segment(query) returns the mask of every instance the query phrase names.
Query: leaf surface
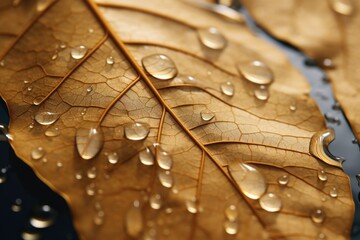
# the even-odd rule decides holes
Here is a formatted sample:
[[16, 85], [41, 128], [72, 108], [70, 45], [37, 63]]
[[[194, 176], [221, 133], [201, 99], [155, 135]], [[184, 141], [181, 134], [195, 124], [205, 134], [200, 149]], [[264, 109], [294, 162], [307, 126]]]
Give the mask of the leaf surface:
[[[339, 164], [325, 155], [321, 137], [327, 132], [322, 116], [314, 102], [308, 97], [309, 85], [278, 50], [258, 39], [242, 23], [225, 21], [215, 14], [180, 1], [129, 1], [97, 2], [61, 0], [47, 6], [25, 31], [21, 33], [1, 57], [5, 64], [0, 69], [1, 95], [7, 102], [11, 118], [10, 133], [13, 137], [12, 144], [18, 156], [33, 168], [39, 177], [67, 200], [71, 208], [76, 229], [83, 239], [129, 238], [152, 239], [233, 239], [245, 237], [249, 239], [313, 239], [324, 235], [331, 239], [348, 239], [354, 209], [348, 178], [343, 172]], [[274, 82], [263, 89], [248, 81], [238, 71], [236, 66], [244, 66], [255, 59], [265, 63], [274, 74]], [[209, 48], [201, 37], [200, 31], [214, 26], [220, 34], [208, 39], [211, 44], [225, 43], [221, 49]], [[331, 197], [329, 192], [335, 188], [337, 197]], [[266, 101], [263, 94], [270, 96]]]

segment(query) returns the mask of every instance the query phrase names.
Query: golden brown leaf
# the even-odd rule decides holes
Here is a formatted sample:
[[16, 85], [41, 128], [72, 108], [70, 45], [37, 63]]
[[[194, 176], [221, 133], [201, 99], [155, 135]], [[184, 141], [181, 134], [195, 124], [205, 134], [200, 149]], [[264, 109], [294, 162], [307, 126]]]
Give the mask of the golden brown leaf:
[[[127, 239], [131, 238], [158, 239], [266, 239], [270, 238], [313, 239], [323, 234], [330, 239], [344, 239], [348, 237], [354, 209], [348, 178], [343, 172], [339, 164], [324, 154], [318, 133], [325, 130], [324, 121], [316, 105], [308, 96], [308, 84], [279, 51], [258, 39], [241, 23], [219, 19], [217, 15], [183, 2], [170, 0], [97, 2], [62, 0], [49, 6], [16, 41], [3, 58], [6, 62], [0, 69], [1, 95], [8, 104], [11, 120], [10, 132], [14, 139], [11, 143], [19, 157], [31, 166], [42, 180], [65, 197], [71, 207], [75, 226], [84, 239]], [[274, 83], [264, 88], [245, 80], [236, 70], [256, 59], [268, 65], [275, 77]], [[335, 187], [337, 196], [329, 196]]]
[[335, 96], [340, 103], [358, 139], [360, 138], [360, 120], [359, 116], [360, 108], [360, 85], [359, 64], [358, 59], [360, 55], [360, 48], [358, 43], [360, 38], [360, 31], [359, 27], [360, 21], [360, 5], [358, 1], [346, 0], [313, 1], [307, 0], [276, 1], [276, 3], [264, 0], [243, 0], [244, 4], [248, 7], [250, 11], [262, 26], [277, 37], [294, 45], [316, 60], [325, 70], [333, 85]]

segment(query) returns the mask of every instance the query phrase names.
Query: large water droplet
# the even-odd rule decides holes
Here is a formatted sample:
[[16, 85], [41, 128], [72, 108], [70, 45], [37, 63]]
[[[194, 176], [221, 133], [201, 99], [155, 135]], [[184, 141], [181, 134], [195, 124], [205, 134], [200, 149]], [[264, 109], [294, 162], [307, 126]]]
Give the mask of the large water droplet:
[[164, 151], [161, 147], [157, 147], [157, 162], [160, 168], [164, 169], [165, 170], [170, 170], [172, 167], [173, 161], [171, 156], [168, 152]]
[[200, 28], [198, 31], [199, 38], [202, 44], [207, 47], [211, 49], [217, 50], [221, 50], [225, 48], [227, 44], [227, 40], [226, 39], [223, 35], [218, 29], [214, 27], [209, 27], [211, 28]]
[[330, 192], [330, 196], [334, 198], [337, 198], [338, 196], [338, 192], [336, 188], [334, 187], [332, 188], [331, 188]]
[[44, 149], [42, 147], [38, 147], [34, 149], [33, 149], [31, 153], [31, 156], [33, 160], [38, 160], [42, 158], [45, 154], [46, 153]]
[[328, 178], [327, 175], [324, 170], [320, 170], [319, 172], [318, 170], [318, 178], [319, 180], [324, 182], [327, 181]]
[[38, 228], [46, 228], [50, 226], [54, 223], [56, 215], [56, 213], [51, 207], [47, 205], [43, 205], [42, 207], [36, 208], [34, 213], [30, 219], [30, 223], [33, 227]]
[[312, 212], [311, 217], [312, 221], [315, 223], [321, 223], [325, 220], [326, 216], [323, 210], [321, 209], [316, 209]]
[[263, 176], [255, 167], [247, 164], [237, 163], [238, 164], [233, 164], [229, 165], [229, 168], [230, 174], [237, 184], [242, 192], [248, 197], [252, 199], [258, 199], [265, 193], [267, 186], [267, 185]]
[[212, 112], [207, 110], [204, 110], [200, 112], [201, 119], [204, 121], [211, 121], [215, 116], [216, 115]]
[[94, 158], [99, 152], [101, 150], [104, 143], [104, 139], [103, 134], [100, 128], [93, 128], [87, 129], [81, 128], [77, 130], [76, 137], [76, 143], [77, 149], [80, 155], [83, 159], [88, 160]]
[[225, 210], [225, 216], [226, 216], [228, 220], [233, 222], [237, 220], [238, 218], [238, 211], [235, 205], [229, 205]]
[[70, 50], [72, 51], [70, 53], [72, 58], [75, 59], [82, 59], [86, 54], [88, 50], [86, 46], [81, 45], [76, 47]]
[[195, 198], [191, 199], [186, 200], [186, 203], [185, 201], [187, 211], [194, 214], [198, 212], [198, 207], [197, 202]]
[[261, 86], [255, 89], [254, 92], [255, 97], [259, 100], [264, 101], [268, 100], [268, 99], [270, 95], [268, 90], [266, 86], [262, 85]]
[[106, 62], [108, 65], [113, 65], [115, 62], [113, 57], [112, 56], [108, 56], [110, 57], [107, 57]]
[[149, 200], [150, 205], [152, 209], [156, 209], [156, 210], [161, 208], [162, 204], [162, 199], [160, 194], [155, 194], [151, 196]]
[[353, 7], [352, 0], [332, 0], [332, 7], [334, 11], [340, 14], [345, 15], [347, 16], [352, 14], [353, 10]]
[[117, 153], [115, 152], [108, 154], [108, 161], [110, 164], [114, 164], [118, 163], [119, 158]]
[[149, 147], [145, 147], [147, 148], [143, 150], [139, 153], [139, 159], [141, 163], [147, 166], [150, 166], [154, 164], [154, 156]]
[[280, 198], [274, 193], [268, 193], [264, 195], [259, 199], [259, 203], [262, 209], [269, 212], [279, 212], [282, 206], [282, 202]]
[[220, 90], [222, 91], [222, 93], [228, 96], [233, 96], [234, 94], [234, 85], [230, 82], [224, 82], [226, 83], [222, 83], [220, 86]]
[[278, 178], [278, 181], [279, 185], [286, 186], [288, 184], [289, 180], [289, 179], [288, 175], [284, 174], [286, 175], [282, 175], [282, 176]]
[[145, 139], [148, 135], [150, 131], [149, 125], [145, 123], [139, 123], [135, 122], [135, 123], [126, 124], [124, 128], [125, 137], [130, 140], [132, 140], [136, 141]]
[[272, 83], [274, 79], [274, 75], [271, 69], [264, 63], [260, 61], [252, 61], [252, 62], [245, 64], [238, 64], [237, 67], [240, 73], [244, 78], [253, 83], [262, 85], [266, 85]]
[[139, 201], [134, 201], [134, 202], [128, 209], [125, 215], [125, 223], [126, 231], [129, 236], [133, 238], [138, 238], [141, 234], [143, 230], [144, 226], [143, 225], [143, 218], [141, 210]]
[[224, 223], [224, 228], [226, 233], [230, 235], [234, 235], [238, 233], [238, 223], [239, 222], [235, 221], [226, 220]]
[[171, 188], [173, 185], [174, 180], [173, 179], [172, 175], [170, 171], [159, 170], [158, 173], [158, 177], [161, 184], [163, 186], [167, 188]]
[[177, 75], [178, 71], [175, 64], [171, 58], [165, 55], [161, 54], [153, 54], [142, 59], [142, 64], [145, 70], [152, 76], [160, 80], [169, 80], [173, 78]]
[[50, 125], [54, 123], [58, 119], [60, 115], [56, 113], [48, 112], [40, 112], [35, 115], [35, 121], [40, 124], [43, 125]]

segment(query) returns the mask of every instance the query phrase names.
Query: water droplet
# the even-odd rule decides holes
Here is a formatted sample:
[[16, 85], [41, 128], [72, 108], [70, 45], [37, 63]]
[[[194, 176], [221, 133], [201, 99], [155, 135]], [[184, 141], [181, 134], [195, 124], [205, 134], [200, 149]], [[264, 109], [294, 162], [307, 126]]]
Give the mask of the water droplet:
[[104, 139], [103, 134], [100, 128], [93, 128], [87, 129], [81, 128], [77, 130], [76, 137], [76, 143], [77, 149], [80, 155], [84, 160], [88, 160], [94, 158], [99, 152], [101, 150], [104, 143]]
[[224, 82], [226, 83], [222, 83], [220, 86], [220, 90], [222, 91], [222, 93], [228, 96], [233, 96], [234, 94], [234, 85], [230, 82]]
[[297, 109], [295, 105], [290, 105], [289, 107], [290, 111], [295, 112]]
[[172, 175], [170, 171], [166, 171], [160, 170], [158, 172], [158, 177], [161, 184], [163, 186], [167, 188], [171, 188], [173, 185], [174, 180], [173, 179]]
[[116, 152], [115, 152], [108, 154], [108, 161], [110, 164], [114, 164], [118, 163], [119, 158]]
[[225, 216], [226, 216], [228, 220], [233, 222], [237, 220], [238, 218], [238, 211], [235, 205], [231, 204], [233, 205], [229, 205], [225, 210]]
[[254, 92], [255, 97], [259, 100], [264, 101], [268, 100], [269, 96], [269, 92], [266, 86], [262, 85], [261, 86], [255, 89]]
[[282, 206], [282, 202], [281, 200], [276, 194], [272, 193], [268, 193], [264, 195], [259, 199], [259, 203], [262, 209], [269, 212], [279, 212]]
[[64, 43], [60, 43], [59, 47], [62, 49], [64, 49], [68, 46]]
[[20, 212], [22, 209], [22, 200], [19, 198], [15, 199], [15, 202], [12, 204], [11, 209], [13, 212]]
[[341, 124], [341, 122], [339, 118], [340, 117], [334, 116], [334, 114], [327, 112], [329, 113], [326, 113], [324, 114], [325, 118], [329, 124], [330, 123], [331, 123], [339, 125]]
[[230, 235], [234, 235], [238, 233], [238, 222], [236, 221], [232, 221], [226, 220], [224, 223], [224, 228], [226, 233]]
[[324, 170], [320, 170], [322, 171], [318, 171], [318, 178], [319, 180], [324, 182], [327, 181], [328, 178], [327, 175]]
[[139, 201], [134, 201], [134, 202], [128, 209], [125, 215], [125, 223], [126, 231], [129, 236], [133, 238], [138, 238], [141, 234], [143, 230], [144, 226], [143, 225], [143, 218], [141, 210]]
[[330, 196], [334, 198], [337, 198], [338, 197], [338, 193], [336, 188], [334, 187], [332, 188], [331, 188], [330, 192]]
[[30, 219], [30, 223], [33, 227], [38, 228], [46, 228], [50, 226], [54, 223], [56, 217], [56, 213], [51, 207], [47, 205], [43, 205], [43, 206], [36, 208], [33, 215]]
[[160, 148], [162, 147], [157, 147], [157, 162], [160, 168], [164, 169], [165, 170], [170, 170], [172, 167], [173, 161], [171, 155], [167, 152], [162, 149]]
[[57, 161], [56, 164], [56, 165], [58, 168], [62, 168], [63, 167], [63, 163], [61, 161]]
[[86, 192], [88, 196], [94, 196], [96, 192], [96, 188], [94, 183], [90, 183], [90, 184], [86, 186]]
[[216, 115], [212, 112], [207, 110], [204, 110], [200, 112], [201, 119], [204, 121], [211, 121], [215, 116]]
[[359, 144], [358, 140], [355, 138], [353, 138], [352, 141], [353, 144]]
[[332, 60], [328, 58], [324, 58], [326, 59], [323, 59], [322, 64], [323, 67], [328, 68], [334, 68], [335, 66]]
[[51, 56], [51, 60], [56, 60], [58, 57], [58, 53], [56, 52]]
[[238, 63], [237, 68], [241, 75], [247, 80], [255, 84], [265, 85], [270, 84], [272, 83], [274, 79], [274, 75], [271, 69], [264, 63], [260, 61], [252, 61], [252, 62], [245, 64], [239, 64]]
[[0, 125], [0, 141], [6, 141], [13, 140], [13, 137], [9, 132], [8, 126], [1, 124]]
[[25, 80], [23, 81], [24, 85], [28, 84], [30, 82], [27, 80]]
[[332, 109], [335, 110], [342, 110], [341, 104], [340, 103], [336, 101], [332, 106]]
[[95, 215], [93, 220], [95, 225], [99, 225], [98, 226], [102, 225], [104, 221], [104, 217], [105, 215], [104, 211], [98, 211]]
[[287, 176], [286, 174], [278, 178], [278, 183], [283, 186], [286, 186], [288, 184], [289, 180], [288, 174]]
[[318, 240], [325, 240], [326, 239], [326, 235], [323, 233], [319, 233], [318, 238]]
[[150, 131], [149, 125], [145, 123], [139, 123], [135, 122], [135, 123], [126, 124], [124, 127], [124, 130], [125, 136], [127, 139], [136, 141], [145, 139], [148, 135]]
[[51, 137], [55, 137], [60, 135], [60, 132], [58, 128], [55, 128], [51, 129], [47, 129], [44, 134], [46, 135], [44, 136]]
[[89, 33], [93, 33], [94, 31], [94, 29], [93, 28], [89, 28], [88, 31]]
[[108, 56], [110, 57], [107, 57], [106, 62], [108, 65], [113, 65], [115, 62], [113, 57], [112, 56]]
[[168, 214], [169, 214], [173, 213], [173, 209], [168, 207], [168, 208], [165, 209], [165, 213]]
[[5, 65], [5, 60], [1, 60], [0, 63], [0, 67], [4, 67]]
[[92, 168], [88, 169], [87, 173], [87, 177], [90, 179], [92, 179], [96, 178], [97, 172], [96, 174], [97, 170], [96, 167], [90, 167]]
[[56, 113], [48, 112], [40, 112], [35, 115], [35, 121], [40, 124], [43, 125], [50, 125], [54, 123], [58, 119], [60, 115]]
[[46, 9], [52, 1], [50, 0], [37, 0], [37, 11], [40, 12]]
[[233, 178], [239, 187], [242, 192], [248, 197], [252, 199], [258, 199], [265, 193], [267, 186], [267, 185], [263, 176], [255, 167], [247, 164], [237, 163], [238, 164], [233, 164], [229, 165], [229, 169], [231, 177]]
[[30, 128], [28, 129], [33, 129], [35, 124], [33, 121], [32, 123], [30, 123], [28, 127]]
[[5, 181], [6, 183], [6, 174], [1, 172], [0, 173], [0, 184], [4, 183]]
[[91, 86], [89, 86], [86, 90], [86, 91], [88, 94], [92, 92], [93, 91], [93, 87]]
[[143, 58], [142, 60], [142, 64], [145, 70], [152, 76], [160, 80], [169, 80], [175, 77], [178, 73], [178, 71], [175, 64], [171, 58], [165, 55], [161, 54], [154, 54]]
[[151, 196], [149, 200], [150, 205], [152, 209], [156, 209], [156, 210], [161, 208], [162, 204], [162, 199], [160, 194], [155, 194]]
[[313, 211], [311, 215], [311, 218], [314, 223], [322, 223], [325, 219], [326, 217], [324, 211], [321, 209], [317, 209]]
[[36, 232], [28, 231], [29, 230], [22, 232], [21, 236], [23, 240], [40, 240], [41, 236], [40, 233]]
[[147, 147], [147, 148], [140, 152], [139, 155], [139, 159], [141, 163], [147, 166], [150, 166], [154, 164], [154, 156], [150, 149], [150, 148]]
[[351, 0], [332, 0], [332, 7], [334, 11], [340, 14], [347, 16], [351, 15], [353, 11], [353, 5]]
[[27, 89], [28, 92], [31, 92], [32, 91], [32, 87], [30, 85]]
[[42, 147], [38, 147], [34, 149], [33, 149], [31, 153], [31, 156], [33, 160], [38, 160], [42, 158], [45, 154], [46, 153], [44, 149]]
[[207, 47], [211, 49], [217, 50], [221, 50], [225, 48], [227, 44], [227, 40], [226, 39], [223, 35], [218, 29], [214, 27], [209, 27], [211, 28], [200, 28], [198, 31], [199, 38], [202, 44]]
[[70, 53], [72, 58], [78, 60], [78, 59], [82, 59], [86, 54], [88, 50], [85, 46], [81, 45], [80, 46], [73, 48]]
[[185, 201], [187, 211], [194, 214], [198, 212], [198, 208], [196, 199], [194, 198], [192, 199], [186, 200], [186, 203]]
[[40, 105], [43, 101], [44, 99], [44, 97], [42, 96], [38, 96], [33, 99], [33, 104], [36, 106]]
[[75, 175], [75, 179], [77, 180], [81, 180], [83, 177], [81, 172], [77, 172]]

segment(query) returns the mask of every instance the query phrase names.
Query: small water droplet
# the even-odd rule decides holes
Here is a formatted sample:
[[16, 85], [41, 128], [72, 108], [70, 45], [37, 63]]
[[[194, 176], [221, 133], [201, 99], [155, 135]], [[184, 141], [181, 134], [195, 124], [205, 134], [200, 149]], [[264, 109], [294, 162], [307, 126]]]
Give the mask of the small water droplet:
[[108, 154], [108, 161], [110, 164], [114, 164], [118, 163], [119, 158], [117, 153], [115, 152]]
[[329, 69], [330, 68], [334, 68], [335, 66], [335, 65], [331, 59], [327, 58], [325, 58], [324, 60], [323, 58], [322, 65], [322, 66]]
[[200, 112], [201, 119], [204, 121], [211, 121], [215, 116], [216, 115], [212, 112], [207, 110], [204, 110]]
[[35, 121], [40, 124], [43, 125], [50, 125], [57, 121], [60, 115], [56, 113], [48, 112], [40, 112], [35, 115]]
[[339, 118], [340, 117], [338, 117], [333, 114], [329, 112], [324, 114], [325, 118], [329, 124], [330, 123], [331, 123], [339, 125], [341, 124], [341, 122]]
[[235, 221], [226, 220], [224, 223], [224, 228], [226, 233], [230, 235], [234, 235], [238, 233], [238, 223], [239, 222]]
[[35, 209], [34, 213], [30, 219], [30, 223], [33, 227], [38, 228], [46, 228], [50, 226], [54, 223], [56, 216], [56, 212], [48, 205], [44, 205]]
[[162, 204], [162, 199], [160, 194], [155, 194], [151, 196], [150, 197], [149, 201], [151, 208], [156, 210], [161, 208]]
[[38, 147], [34, 149], [33, 149], [31, 153], [31, 156], [33, 160], [38, 160], [42, 158], [45, 154], [46, 153], [44, 149], [42, 147]]
[[165, 209], [165, 213], [168, 214], [169, 214], [173, 213], [173, 209], [169, 207]]
[[139, 153], [139, 159], [141, 163], [147, 166], [150, 166], [154, 164], [154, 156], [149, 147], [145, 147], [147, 148], [143, 150]]
[[274, 79], [274, 75], [271, 69], [264, 63], [256, 60], [246, 64], [237, 64], [237, 68], [240, 73], [244, 78], [252, 83], [256, 84], [265, 85], [270, 84], [272, 83]]
[[60, 43], [59, 47], [62, 49], [64, 49], [68, 46], [64, 43]]
[[318, 178], [319, 180], [324, 182], [327, 181], [328, 178], [327, 175], [324, 170], [320, 170], [319, 172], [318, 170]]
[[287, 176], [286, 174], [281, 176], [278, 178], [278, 181], [279, 185], [286, 186], [288, 184], [289, 180], [288, 174]]
[[25, 240], [40, 240], [41, 238], [41, 237], [40, 233], [27, 230], [21, 233], [21, 235], [22, 239]]
[[336, 101], [332, 106], [332, 109], [335, 110], [342, 110], [341, 104], [340, 103]]
[[72, 58], [78, 60], [78, 59], [82, 59], [86, 54], [88, 50], [85, 46], [81, 45], [80, 46], [73, 48], [70, 53]]
[[80, 155], [84, 160], [88, 160], [94, 158], [99, 152], [101, 150], [104, 143], [104, 139], [103, 134], [100, 128], [93, 128], [87, 129], [81, 128], [77, 130], [76, 137], [76, 143], [77, 149]]
[[28, 129], [33, 129], [35, 124], [33, 121], [32, 123], [30, 123], [28, 127], [30, 128]]
[[102, 225], [104, 221], [104, 217], [105, 215], [104, 211], [100, 211], [96, 212], [96, 213], [93, 220], [95, 225], [99, 225], [98, 226]]
[[255, 97], [259, 100], [264, 101], [268, 100], [269, 96], [269, 92], [266, 86], [262, 85], [261, 86], [255, 89], [254, 92]]
[[351, 0], [332, 0], [332, 7], [334, 11], [342, 15], [348, 16], [352, 14], [354, 8]]
[[1, 172], [0, 173], [0, 184], [7, 182], [6, 181], [6, 174]]
[[90, 184], [86, 186], [86, 194], [89, 196], [94, 196], [96, 192], [96, 188], [94, 183], [90, 183]]
[[113, 65], [115, 62], [113, 57], [112, 56], [108, 56], [110, 57], [107, 57], [106, 62], [108, 65]]
[[171, 156], [168, 152], [164, 151], [161, 147], [157, 147], [157, 162], [160, 168], [164, 169], [165, 170], [170, 170], [172, 167], [173, 161]]
[[201, 43], [205, 46], [211, 49], [217, 50], [221, 50], [225, 48], [227, 44], [227, 40], [226, 39], [223, 35], [218, 29], [214, 27], [209, 27], [211, 28], [200, 28], [198, 31], [199, 38]]
[[44, 97], [42, 96], [38, 96], [33, 99], [33, 104], [36, 106], [40, 105], [43, 101], [44, 99]]
[[1, 60], [0, 63], [0, 67], [4, 67], [5, 65], [5, 60]]
[[316, 239], [321, 240], [325, 240], [327, 238], [325, 234], [323, 233], [319, 233], [318, 238]]
[[75, 175], [75, 179], [77, 180], [81, 180], [83, 178], [82, 173], [83, 172], [77, 172]]
[[37, 0], [37, 8], [36, 8], [38, 12], [44, 11], [51, 3], [53, 1], [49, 0]]
[[175, 77], [178, 73], [178, 71], [175, 64], [171, 58], [165, 55], [161, 54], [153, 54], [142, 59], [142, 64], [145, 70], [152, 76], [160, 80], [169, 80]]
[[32, 87], [30, 85], [27, 89], [28, 92], [31, 92], [32, 91]]
[[220, 86], [220, 90], [222, 91], [222, 93], [228, 96], [233, 96], [234, 94], [234, 85], [230, 82], [224, 82], [226, 83], [222, 83]]
[[51, 56], [51, 60], [56, 60], [58, 57], [58, 53], [56, 52], [52, 54], [54, 55]]
[[133, 238], [138, 238], [141, 234], [142, 233], [144, 228], [143, 223], [143, 216], [141, 210], [139, 201], [134, 201], [134, 203], [128, 208], [126, 213], [125, 216], [125, 223], [126, 231], [129, 236]]
[[172, 175], [170, 171], [166, 171], [160, 170], [158, 172], [158, 177], [161, 184], [163, 186], [167, 188], [171, 188], [173, 185], [174, 180], [173, 179]]
[[54, 128], [50, 129], [47, 129], [44, 134], [46, 135], [44, 136], [51, 137], [55, 137], [60, 135], [60, 132], [58, 128]]
[[187, 211], [194, 214], [198, 212], [198, 207], [197, 202], [195, 198], [191, 199], [186, 200], [186, 203], [185, 201]]
[[126, 124], [124, 127], [124, 130], [125, 136], [127, 139], [136, 141], [145, 139], [148, 135], [150, 131], [149, 125], [145, 123], [139, 123], [135, 122], [135, 123]]
[[29, 83], [29, 81], [28, 80], [24, 80], [23, 82], [25, 85]]
[[63, 163], [61, 161], [57, 161], [56, 164], [56, 165], [58, 168], [62, 168], [63, 167]]
[[336, 188], [334, 187], [332, 188], [331, 188], [330, 192], [330, 196], [333, 198], [337, 198], [338, 197], [338, 193]]
[[229, 205], [225, 210], [225, 216], [226, 216], [228, 220], [233, 222], [237, 220], [238, 218], [238, 211], [235, 205], [231, 204], [233, 205]]
[[264, 195], [259, 199], [259, 203], [262, 209], [269, 212], [279, 212], [282, 206], [282, 202], [280, 198], [274, 193], [268, 193]]
[[326, 217], [324, 211], [321, 209], [316, 209], [312, 212], [311, 217], [312, 221], [315, 223], [320, 223], [324, 222], [324, 221]]
[[19, 198], [15, 199], [15, 202], [12, 204], [11, 209], [13, 212], [20, 212], [22, 209], [22, 200]]
[[235, 180], [240, 189], [245, 195], [251, 199], [258, 199], [265, 193], [267, 186], [267, 185], [263, 176], [255, 167], [248, 164], [245, 164], [239, 163], [237, 164], [233, 164], [229, 165], [229, 169], [231, 177]]
[[93, 87], [91, 86], [89, 86], [86, 90], [86, 91], [88, 94], [92, 92], [93, 91]]
[[8, 126], [4, 125], [5, 124], [0, 124], [0, 141], [6, 141], [13, 140], [13, 137], [9, 132]]
[[88, 169], [87, 173], [87, 177], [90, 179], [95, 179], [97, 175], [97, 171], [96, 167], [90, 167], [92, 168]]
[[295, 112], [297, 109], [295, 105], [290, 105], [289, 107], [290, 111]]
[[92, 28], [88, 28], [88, 32], [91, 33], [95, 32], [94, 31], [94, 29]]

